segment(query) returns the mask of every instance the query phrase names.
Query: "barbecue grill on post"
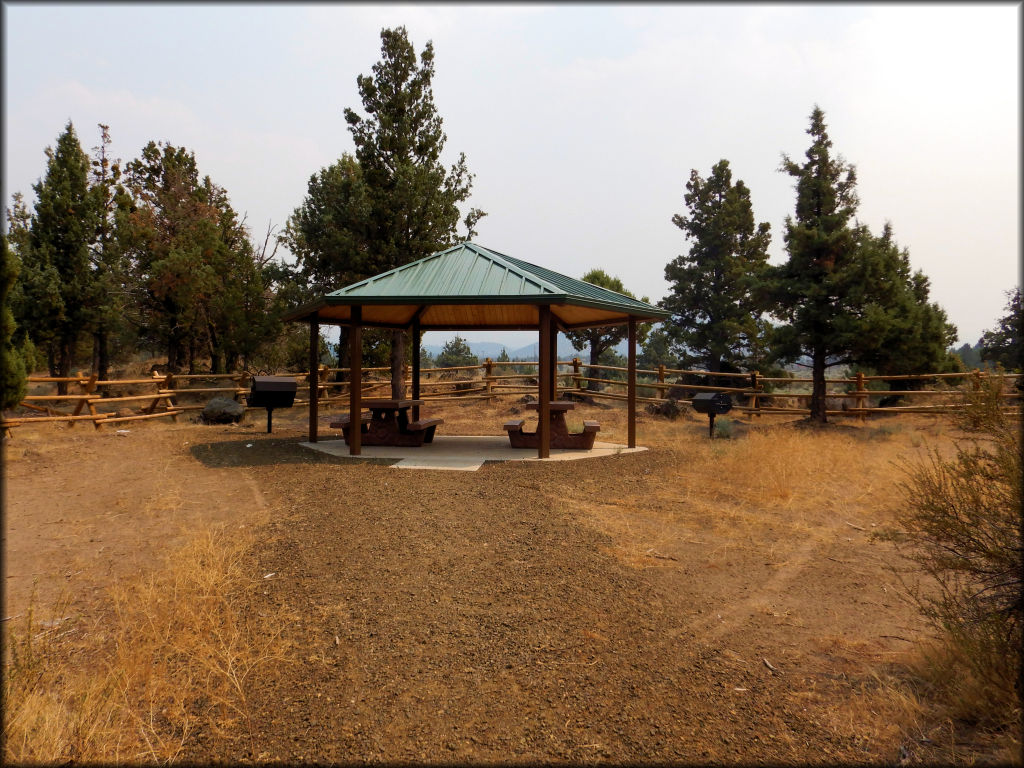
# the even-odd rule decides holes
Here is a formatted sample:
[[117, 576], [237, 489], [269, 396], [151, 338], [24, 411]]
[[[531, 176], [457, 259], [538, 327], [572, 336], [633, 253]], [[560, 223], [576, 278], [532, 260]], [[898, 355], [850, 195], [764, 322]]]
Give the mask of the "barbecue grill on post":
[[248, 407], [262, 407], [267, 409], [267, 434], [272, 432], [272, 411], [276, 408], [285, 408], [292, 407], [297, 389], [297, 382], [295, 378], [282, 376], [257, 376], [252, 379], [250, 392], [247, 397]]
[[709, 438], [714, 438], [714, 422], [716, 415], [728, 413], [732, 407], [732, 402], [730, 396], [722, 392], [717, 393], [699, 393], [694, 396], [691, 401], [694, 408], [698, 413], [706, 413], [709, 417]]

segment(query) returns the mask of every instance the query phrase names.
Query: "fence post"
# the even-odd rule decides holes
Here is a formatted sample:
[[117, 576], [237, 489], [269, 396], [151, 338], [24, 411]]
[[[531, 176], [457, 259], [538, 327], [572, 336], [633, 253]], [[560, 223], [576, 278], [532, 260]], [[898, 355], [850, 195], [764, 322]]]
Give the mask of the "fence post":
[[489, 400], [492, 395], [493, 381], [493, 362], [490, 357], [486, 357], [484, 364], [485, 390]]
[[582, 380], [580, 372], [581, 360], [575, 355], [572, 361], [573, 369], [573, 378], [577, 390], [581, 390], [583, 388], [582, 384]]
[[[96, 387], [96, 383], [98, 379], [98, 374], [93, 372], [85, 383], [80, 382], [81, 392], [80, 394], [87, 395], [93, 394]], [[80, 415], [86, 402], [85, 400], [79, 400], [72, 415]], [[75, 421], [70, 421], [68, 426], [74, 426]]]
[[975, 368], [971, 375], [971, 379], [972, 389], [976, 392], [980, 390], [981, 386], [981, 378], [983, 374], [979, 368]]
[[856, 373], [857, 408], [861, 411], [858, 415], [858, 420], [864, 423], [866, 416], [865, 410], [867, 403], [867, 398], [864, 374], [861, 370]]
[[660, 386], [657, 387], [658, 399], [665, 399], [665, 364], [659, 364], [658, 371], [658, 381]]
[[759, 371], [755, 371], [751, 373], [751, 388], [753, 392], [752, 399], [752, 407], [754, 410], [754, 414], [759, 418], [761, 417], [760, 408], [760, 404], [758, 396], [758, 383]]

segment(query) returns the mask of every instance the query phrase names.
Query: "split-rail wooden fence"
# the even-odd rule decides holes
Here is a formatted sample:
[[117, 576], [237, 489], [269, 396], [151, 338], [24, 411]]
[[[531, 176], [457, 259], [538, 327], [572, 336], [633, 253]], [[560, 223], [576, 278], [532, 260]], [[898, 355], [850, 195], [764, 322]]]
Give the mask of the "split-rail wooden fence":
[[[90, 421], [96, 428], [128, 421], [166, 417], [175, 420], [184, 411], [203, 408], [210, 396], [224, 396], [237, 400], [248, 394], [251, 374], [244, 372], [225, 374], [176, 374], [155, 372], [151, 378], [99, 380], [96, 375], [80, 373], [73, 377], [28, 377], [29, 384], [65, 384], [73, 393], [29, 394], [19, 406], [35, 413], [0, 419], [0, 425], [8, 434], [11, 427], [29, 423]], [[897, 376], [857, 376], [828, 379], [827, 412], [830, 416], [853, 416], [863, 419], [875, 413], [948, 413], [962, 407], [963, 391], [982, 387], [989, 378], [1000, 377], [1007, 408], [1020, 413], [1020, 374], [995, 374], [977, 370], [960, 373], [931, 373]], [[661, 364], [657, 369], [637, 369], [637, 381], [639, 403], [659, 404], [671, 399], [686, 403], [698, 392], [727, 392], [734, 398], [734, 410], [748, 416], [808, 413], [811, 378], [767, 377], [757, 373], [720, 373], [669, 368]], [[500, 362], [487, 359], [479, 365], [421, 369], [421, 398], [426, 400], [471, 399], [536, 393], [537, 361]], [[576, 359], [558, 362], [556, 373], [559, 396], [625, 401], [626, 367], [590, 365]], [[348, 400], [347, 369], [322, 366], [316, 373], [316, 391], [320, 405], [344, 407]], [[363, 397], [390, 396], [390, 368], [363, 368]], [[275, 375], [296, 377], [298, 387], [295, 405], [308, 405], [312, 379], [308, 372], [288, 372]], [[882, 398], [899, 396], [901, 403], [881, 405]], [[910, 379], [918, 389], [900, 389]], [[896, 384], [895, 390], [878, 387]]]

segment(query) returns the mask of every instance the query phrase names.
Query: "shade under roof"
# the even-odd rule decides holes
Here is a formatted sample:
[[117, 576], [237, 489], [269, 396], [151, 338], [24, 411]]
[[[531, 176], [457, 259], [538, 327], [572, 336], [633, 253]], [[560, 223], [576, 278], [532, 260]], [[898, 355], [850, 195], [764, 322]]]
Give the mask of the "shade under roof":
[[631, 316], [638, 321], [664, 320], [670, 313], [643, 302], [468, 242], [465, 242], [417, 261], [352, 284], [290, 312], [283, 319], [332, 324], [350, 324], [352, 306], [362, 306], [362, 326], [409, 328], [417, 314], [422, 331], [476, 329], [523, 330], [538, 328], [540, 305], [549, 305], [558, 325], [565, 329], [625, 324]]

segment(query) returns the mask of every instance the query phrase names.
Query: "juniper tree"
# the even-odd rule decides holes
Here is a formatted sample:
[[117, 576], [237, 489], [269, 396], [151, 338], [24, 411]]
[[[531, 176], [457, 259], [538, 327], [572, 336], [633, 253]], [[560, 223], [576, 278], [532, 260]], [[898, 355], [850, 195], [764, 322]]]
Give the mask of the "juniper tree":
[[262, 337], [273, 328], [274, 319], [265, 311], [268, 276], [258, 263], [245, 226], [231, 206], [226, 191], [204, 176], [201, 180], [194, 152], [168, 144], [152, 142], [127, 167], [128, 185], [135, 203], [123, 236], [132, 260], [136, 304], [140, 309], [141, 331], [165, 346], [171, 371], [186, 366], [193, 373], [197, 356], [209, 355], [215, 372], [233, 367], [240, 357], [252, 354]]

